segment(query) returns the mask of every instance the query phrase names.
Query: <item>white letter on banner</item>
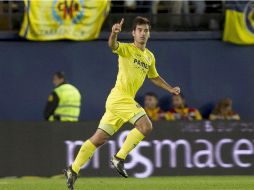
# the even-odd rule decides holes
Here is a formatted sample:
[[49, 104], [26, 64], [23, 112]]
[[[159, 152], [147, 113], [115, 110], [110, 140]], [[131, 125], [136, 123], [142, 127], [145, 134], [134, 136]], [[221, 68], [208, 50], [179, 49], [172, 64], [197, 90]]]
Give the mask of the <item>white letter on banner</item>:
[[[247, 168], [252, 166], [252, 164], [250, 163], [243, 163], [240, 158], [241, 155], [253, 155], [254, 153], [254, 147], [253, 147], [254, 145], [247, 139], [242, 139], [238, 140], [235, 144], [233, 148], [233, 157], [236, 164], [240, 167]], [[245, 145], [247, 146], [246, 149], [240, 149], [241, 145]]]
[[223, 145], [226, 144], [232, 143], [234, 141], [231, 139], [222, 139], [216, 144], [215, 149], [215, 156], [216, 160], [219, 165], [220, 166], [224, 168], [232, 168], [233, 166], [232, 164], [223, 162], [221, 155], [221, 151], [223, 150], [221, 150]]
[[169, 167], [175, 168], [176, 166], [177, 168], [177, 149], [179, 145], [183, 145], [184, 149], [184, 151], [185, 167], [190, 168], [194, 167], [193, 166], [191, 162], [191, 147], [188, 141], [187, 141], [183, 139], [180, 139], [175, 142], [174, 142], [170, 140], [165, 140], [161, 141], [155, 140], [153, 142], [155, 145], [155, 167], [160, 168], [162, 167], [162, 157], [161, 159], [162, 153], [162, 149], [164, 145], [168, 145], [169, 149]]
[[[195, 141], [197, 144], [201, 144], [201, 143], [205, 145], [206, 147], [206, 149], [198, 151], [194, 154], [193, 160], [193, 164], [199, 168], [203, 168], [207, 167], [211, 168], [215, 167], [213, 155], [213, 147], [212, 143], [207, 140], [203, 139], [199, 139]], [[203, 163], [201, 163], [200, 158], [201, 157], [206, 157], [206, 161]]]
[[67, 152], [66, 150], [67, 156], [67, 160], [66, 158], [67, 162], [67, 166], [71, 165], [73, 163], [74, 159], [74, 153], [76, 146], [81, 146], [83, 143], [83, 141], [67, 141], [69, 140], [65, 141], [65, 143], [67, 147]]

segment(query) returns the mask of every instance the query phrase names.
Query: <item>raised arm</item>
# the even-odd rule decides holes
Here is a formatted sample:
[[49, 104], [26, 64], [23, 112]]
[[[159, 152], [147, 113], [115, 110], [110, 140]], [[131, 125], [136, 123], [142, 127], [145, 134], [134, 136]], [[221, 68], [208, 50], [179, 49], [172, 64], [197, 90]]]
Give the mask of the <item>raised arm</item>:
[[121, 31], [122, 25], [124, 23], [124, 19], [122, 18], [121, 22], [119, 23], [114, 24], [112, 28], [112, 31], [109, 38], [108, 43], [109, 47], [113, 50], [116, 50], [118, 48], [118, 44], [117, 39], [118, 35]]
[[164, 79], [159, 76], [155, 78], [150, 78], [150, 79], [152, 82], [153, 83], [157, 86], [160, 87], [165, 90], [169, 92], [170, 93], [177, 95], [180, 94], [180, 88], [178, 87], [173, 87], [167, 83]]

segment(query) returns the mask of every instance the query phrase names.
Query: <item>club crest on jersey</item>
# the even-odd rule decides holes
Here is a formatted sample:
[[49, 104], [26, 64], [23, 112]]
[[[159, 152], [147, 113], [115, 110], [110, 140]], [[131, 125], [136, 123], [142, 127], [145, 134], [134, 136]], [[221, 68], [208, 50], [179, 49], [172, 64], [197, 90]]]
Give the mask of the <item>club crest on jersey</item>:
[[149, 65], [137, 59], [134, 59], [134, 63], [137, 64], [142, 67], [146, 69], [150, 68], [147, 66]]

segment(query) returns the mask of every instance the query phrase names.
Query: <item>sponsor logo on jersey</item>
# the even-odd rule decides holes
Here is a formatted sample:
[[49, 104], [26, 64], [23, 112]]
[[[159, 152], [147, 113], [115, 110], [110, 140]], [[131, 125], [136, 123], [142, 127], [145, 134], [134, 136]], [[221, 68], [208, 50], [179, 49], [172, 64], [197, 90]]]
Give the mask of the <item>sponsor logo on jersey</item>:
[[148, 69], [149, 69], [149, 68], [148, 64], [145, 63], [135, 58], [133, 63], [137, 64], [143, 68]]

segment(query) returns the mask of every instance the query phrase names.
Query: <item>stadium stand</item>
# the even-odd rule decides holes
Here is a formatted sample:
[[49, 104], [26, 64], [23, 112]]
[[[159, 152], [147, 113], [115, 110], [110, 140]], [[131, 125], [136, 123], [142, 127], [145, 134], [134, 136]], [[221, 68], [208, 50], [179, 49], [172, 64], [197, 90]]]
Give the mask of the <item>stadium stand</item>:
[[[195, 1], [190, 1], [186, 3], [181, 3], [182, 1], [176, 1], [174, 4], [174, 1], [169, 2], [165, 1], [133, 1], [132, 5], [128, 4], [128, 1], [112, 1], [110, 13], [107, 19], [104, 24], [102, 31], [110, 31], [112, 24], [119, 20], [119, 16], [120, 17], [124, 16], [126, 20], [125, 27], [130, 29], [131, 20], [138, 15], [142, 15], [148, 17], [152, 22], [152, 27], [154, 31], [211, 31], [209, 30], [221, 31], [223, 26], [225, 5], [224, 5], [223, 1], [200, 1], [200, 3], [195, 3]], [[2, 22], [0, 25], [0, 31], [18, 31], [20, 28], [24, 11], [24, 5], [23, 1], [0, 1], [0, 18]], [[178, 25], [171, 24], [174, 20], [179, 20]], [[179, 11], [174, 10], [173, 11], [174, 7], [180, 7]], [[180, 5], [173, 5], [178, 4]]]

